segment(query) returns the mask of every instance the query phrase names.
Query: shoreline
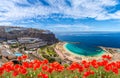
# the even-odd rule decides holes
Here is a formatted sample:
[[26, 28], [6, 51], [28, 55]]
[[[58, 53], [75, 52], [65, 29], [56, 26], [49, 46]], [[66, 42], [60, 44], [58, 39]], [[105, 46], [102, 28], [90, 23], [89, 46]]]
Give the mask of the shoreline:
[[[71, 53], [77, 55], [77, 56], [84, 56], [84, 55], [81, 55], [68, 50], [66, 47], [66, 46], [68, 43], [65, 43], [63, 46], [65, 50], [66, 50]], [[90, 55], [92, 58], [93, 56], [100, 56], [103, 55], [105, 51], [101, 48], [103, 51], [100, 54], [96, 54], [96, 55]], [[104, 51], [104, 52], [103, 51]]]
[[[58, 55], [61, 54], [63, 59], [64, 56], [64, 59], [67, 59], [73, 62], [79, 62], [83, 60], [88, 60], [89, 61], [94, 59], [98, 60], [102, 60], [101, 56], [104, 55], [109, 55], [113, 57], [115, 59], [110, 61], [119, 60], [118, 57], [119, 56], [120, 56], [120, 52], [114, 52], [112, 53], [108, 51], [108, 49], [111, 50], [113, 50], [113, 48], [108, 48], [100, 46], [99, 47], [105, 51], [105, 52], [99, 55], [95, 56], [89, 56], [79, 55], [71, 52], [65, 48], [65, 45], [68, 43], [66, 42], [58, 42], [55, 47], [55, 49], [60, 53], [58, 54], [57, 52]], [[115, 47], [114, 50], [116, 50]], [[119, 57], [119, 58], [120, 58], [120, 57]]]

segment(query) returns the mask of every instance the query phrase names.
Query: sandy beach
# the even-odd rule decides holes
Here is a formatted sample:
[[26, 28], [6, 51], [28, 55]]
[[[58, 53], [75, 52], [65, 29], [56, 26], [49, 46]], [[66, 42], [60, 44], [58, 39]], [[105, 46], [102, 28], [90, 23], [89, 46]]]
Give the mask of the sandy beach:
[[[104, 55], [109, 55], [113, 57], [114, 58], [110, 61], [120, 60], [117, 58], [120, 58], [119, 55], [120, 57], [120, 52], [114, 52], [117, 51], [115, 48], [111, 48], [101, 47], [99, 47], [105, 51], [105, 52], [101, 54], [98, 56], [88, 56], [78, 55], [74, 53], [71, 52], [65, 48], [65, 46], [66, 42], [61, 42], [57, 43], [57, 44], [55, 48], [56, 53], [62, 58], [60, 59], [67, 59], [71, 61], [77, 62], [81, 62], [83, 60], [88, 60], [89, 61], [95, 59], [99, 61], [100, 60], [102, 60], [101, 56]], [[110, 51], [111, 51], [111, 52], [110, 53]]]

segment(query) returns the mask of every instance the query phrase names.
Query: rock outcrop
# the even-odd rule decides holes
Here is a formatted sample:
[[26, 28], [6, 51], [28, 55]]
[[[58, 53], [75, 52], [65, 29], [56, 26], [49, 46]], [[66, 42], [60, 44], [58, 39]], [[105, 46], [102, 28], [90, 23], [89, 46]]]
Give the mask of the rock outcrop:
[[18, 27], [6, 26], [0, 26], [0, 39], [10, 40], [15, 39], [22, 37], [30, 37], [39, 38], [45, 41], [49, 44], [52, 44], [58, 42], [58, 39], [56, 39], [54, 34], [51, 32], [47, 30], [42, 30], [31, 28]]

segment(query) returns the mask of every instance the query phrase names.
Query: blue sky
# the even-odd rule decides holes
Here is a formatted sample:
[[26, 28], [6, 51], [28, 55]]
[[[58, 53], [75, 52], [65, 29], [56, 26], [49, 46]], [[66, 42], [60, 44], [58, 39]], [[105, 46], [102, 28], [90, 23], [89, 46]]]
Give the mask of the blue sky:
[[67, 31], [67, 32], [86, 31], [120, 31], [120, 0], [0, 0], [0, 25], [9, 26], [7, 25], [17, 26], [30, 27], [42, 29], [48, 29], [54, 32], [62, 32]]

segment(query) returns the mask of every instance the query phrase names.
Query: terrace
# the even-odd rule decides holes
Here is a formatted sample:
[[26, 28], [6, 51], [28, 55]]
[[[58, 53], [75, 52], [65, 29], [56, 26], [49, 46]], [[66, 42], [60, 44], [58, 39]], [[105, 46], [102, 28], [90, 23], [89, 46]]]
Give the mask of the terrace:
[[22, 37], [24, 38], [18, 38], [18, 42], [23, 44], [24, 43], [33, 43], [42, 41], [42, 39], [36, 38], [26, 37]]

